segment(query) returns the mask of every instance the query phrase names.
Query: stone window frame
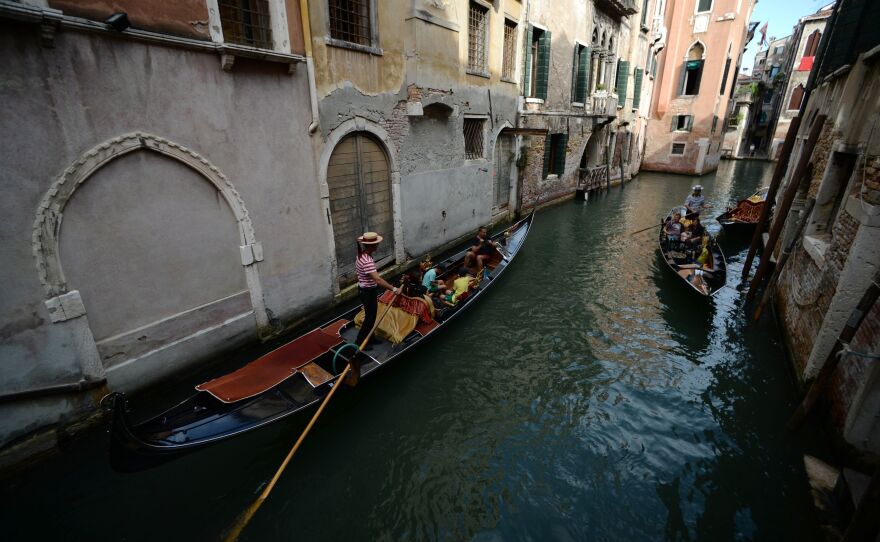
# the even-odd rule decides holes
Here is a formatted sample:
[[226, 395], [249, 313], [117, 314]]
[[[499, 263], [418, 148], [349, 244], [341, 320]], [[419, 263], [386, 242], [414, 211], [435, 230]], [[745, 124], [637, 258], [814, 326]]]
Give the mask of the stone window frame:
[[[504, 23], [502, 45], [502, 67], [500, 81], [517, 84], [518, 59], [517, 54], [519, 39], [519, 33], [521, 25], [519, 21], [512, 17], [506, 15], [503, 17]], [[507, 28], [512, 26], [513, 30], [513, 38], [508, 55]], [[509, 77], [505, 72], [509, 60], [510, 64], [510, 70]]]
[[[488, 115], [478, 114], [465, 114], [463, 117], [462, 132], [465, 150], [465, 162], [476, 161], [481, 161], [486, 160], [487, 138], [486, 130], [487, 126]], [[468, 152], [468, 136], [467, 125], [479, 120], [479, 128], [478, 132], [480, 137], [479, 144], [480, 146], [479, 153]]]
[[243, 47], [258, 50], [269, 50], [282, 53], [291, 53], [285, 0], [267, 0], [269, 12], [269, 24], [272, 45], [271, 49], [260, 48], [226, 41], [224, 38], [218, 0], [206, 0], [209, 20], [209, 31], [213, 42], [219, 44], [225, 44], [235, 47]]
[[[672, 142], [669, 153], [670, 156], [684, 156], [686, 153], [687, 144], [683, 142]], [[676, 146], [680, 146], [682, 152], [678, 153], [674, 152], [676, 148]]]
[[325, 20], [325, 32], [324, 39], [326, 44], [330, 46], [352, 50], [378, 56], [383, 56], [384, 52], [380, 45], [378, 10], [379, 4], [378, 0], [368, 0], [370, 8], [370, 27], [371, 33], [369, 46], [367, 46], [331, 37], [330, 18], [330, 8], [329, 3], [331, 0], [323, 0], [323, 12]]

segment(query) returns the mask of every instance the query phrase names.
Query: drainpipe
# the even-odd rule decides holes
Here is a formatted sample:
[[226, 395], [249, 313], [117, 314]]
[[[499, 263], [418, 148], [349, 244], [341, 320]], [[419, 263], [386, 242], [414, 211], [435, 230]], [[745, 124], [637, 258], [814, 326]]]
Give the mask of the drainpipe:
[[308, 4], [308, 0], [300, 0], [300, 13], [304, 37], [304, 42], [306, 57], [307, 73], [311, 106], [312, 120], [308, 128], [308, 132], [311, 136], [316, 132], [319, 127], [319, 119], [317, 94], [314, 65], [312, 50], [312, 40], [310, 28], [310, 20]]

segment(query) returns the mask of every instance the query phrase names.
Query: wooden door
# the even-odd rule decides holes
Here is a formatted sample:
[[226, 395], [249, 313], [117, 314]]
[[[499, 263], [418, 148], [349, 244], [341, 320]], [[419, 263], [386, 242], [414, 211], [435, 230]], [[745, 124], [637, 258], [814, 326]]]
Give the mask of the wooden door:
[[502, 134], [496, 139], [495, 154], [493, 208], [496, 212], [500, 211], [508, 207], [510, 193], [512, 168], [514, 159], [512, 136]]
[[390, 168], [384, 151], [377, 141], [365, 133], [357, 132], [345, 137], [335, 148], [329, 162], [327, 175], [330, 200], [331, 221], [333, 228], [340, 285], [351, 284], [355, 279], [354, 269], [357, 252], [356, 238], [365, 231], [376, 231], [385, 238], [374, 256], [378, 267], [390, 262], [393, 255], [393, 216], [391, 196]]

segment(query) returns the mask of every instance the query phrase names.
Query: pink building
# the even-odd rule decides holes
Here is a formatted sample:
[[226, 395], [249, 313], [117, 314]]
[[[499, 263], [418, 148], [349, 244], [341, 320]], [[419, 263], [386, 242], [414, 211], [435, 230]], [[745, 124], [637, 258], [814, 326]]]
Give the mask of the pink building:
[[658, 71], [653, 94], [646, 149], [642, 166], [644, 170], [663, 171], [687, 174], [703, 174], [716, 169], [721, 155], [721, 145], [724, 132], [724, 118], [735, 81], [742, 52], [749, 34], [749, 20], [756, 0], [681, 0], [667, 3], [664, 16], [667, 33], [663, 49], [658, 55]]

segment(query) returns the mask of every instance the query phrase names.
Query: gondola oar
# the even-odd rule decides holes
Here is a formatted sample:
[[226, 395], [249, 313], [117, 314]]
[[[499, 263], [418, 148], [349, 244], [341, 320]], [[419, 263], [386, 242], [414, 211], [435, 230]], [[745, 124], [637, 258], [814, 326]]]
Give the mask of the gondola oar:
[[225, 542], [235, 542], [256, 512], [267, 498], [294, 455], [338, 388], [342, 386], [343, 381], [351, 369], [353, 361], [360, 351], [364, 349], [374, 333], [395, 302], [400, 293], [393, 296], [391, 301], [376, 322], [363, 342], [359, 345], [357, 350], [338, 378], [312, 418], [292, 448], [289, 452], [271, 480], [258, 497], [238, 518], [225, 538]]
[[645, 231], [657, 228], [658, 226], [662, 226], [662, 222], [659, 223], [633, 232], [632, 232], [628, 235], [633, 235], [644, 232]]

